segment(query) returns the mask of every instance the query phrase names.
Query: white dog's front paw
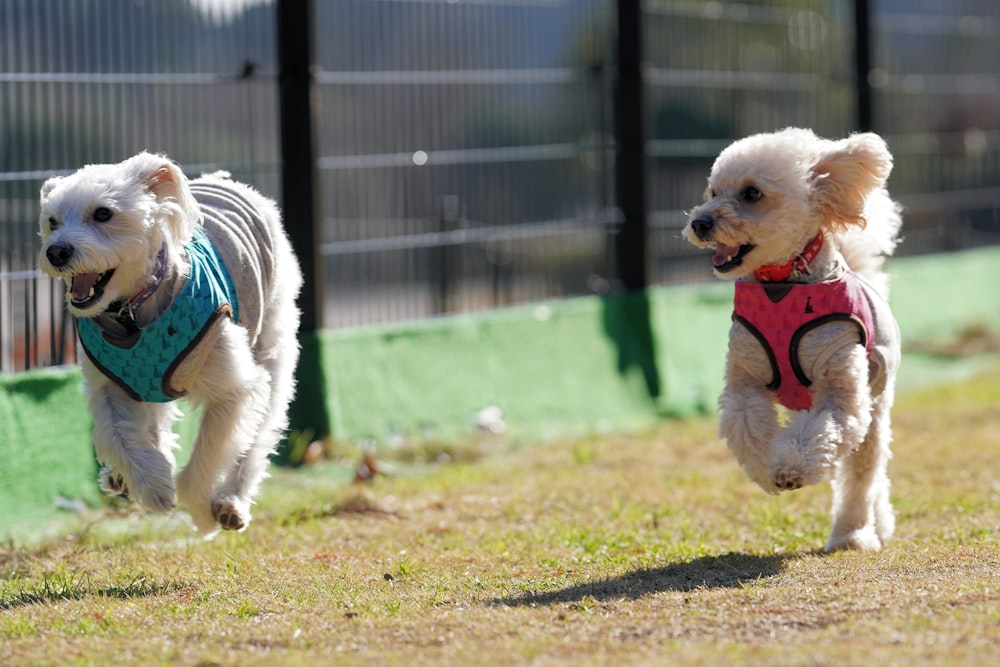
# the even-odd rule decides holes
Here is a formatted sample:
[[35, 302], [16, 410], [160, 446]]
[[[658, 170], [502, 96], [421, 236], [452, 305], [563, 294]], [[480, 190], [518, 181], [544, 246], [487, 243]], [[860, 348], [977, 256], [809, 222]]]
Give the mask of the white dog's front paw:
[[131, 484], [125, 483], [128, 490], [129, 497], [138, 502], [149, 511], [166, 512], [174, 509], [176, 501], [176, 495], [171, 477], [152, 476], [148, 477], [138, 477], [134, 476]]
[[127, 496], [129, 491], [122, 475], [116, 472], [109, 467], [106, 466], [101, 469], [98, 479], [100, 489], [105, 493], [112, 496]]
[[172, 483], [169, 478], [165, 481], [156, 477], [147, 479], [134, 478], [130, 484], [124, 474], [118, 472], [109, 467], [103, 467], [99, 474], [99, 485], [102, 491], [111, 496], [124, 496], [137, 502], [147, 509], [154, 511], [169, 511], [173, 509], [175, 504], [175, 495]]
[[191, 486], [191, 480], [182, 473], [177, 479], [179, 496], [181, 505], [187, 510], [197, 530], [207, 538], [211, 538], [219, 529], [218, 523], [212, 512], [210, 499], [203, 488]]
[[247, 527], [251, 519], [248, 503], [234, 496], [221, 496], [212, 500], [212, 512], [213, 516], [220, 526], [225, 530], [242, 531]]

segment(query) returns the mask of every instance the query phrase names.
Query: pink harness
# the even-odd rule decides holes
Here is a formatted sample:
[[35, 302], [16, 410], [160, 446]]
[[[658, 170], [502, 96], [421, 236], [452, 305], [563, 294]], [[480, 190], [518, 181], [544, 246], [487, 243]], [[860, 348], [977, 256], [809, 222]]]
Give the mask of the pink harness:
[[772, 380], [766, 387], [775, 392], [779, 403], [790, 410], [811, 409], [813, 401], [809, 388], [812, 383], [800, 366], [798, 350], [802, 337], [814, 328], [832, 321], [845, 320], [854, 322], [859, 327], [860, 341], [870, 355], [873, 343], [874, 320], [870, 303], [860, 280], [852, 273], [848, 271], [836, 280], [812, 284], [736, 282], [733, 320], [740, 323], [758, 339], [768, 356], [772, 369]]

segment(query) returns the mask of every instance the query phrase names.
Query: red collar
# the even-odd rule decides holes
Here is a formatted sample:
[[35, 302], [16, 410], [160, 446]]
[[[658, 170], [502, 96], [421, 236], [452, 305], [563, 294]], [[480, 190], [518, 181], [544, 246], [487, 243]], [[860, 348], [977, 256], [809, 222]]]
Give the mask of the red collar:
[[818, 254], [823, 244], [823, 233], [821, 229], [803, 251], [784, 264], [777, 264], [762, 266], [754, 271], [755, 278], [762, 283], [775, 282], [782, 282], [788, 279], [794, 271], [808, 274], [810, 264]]

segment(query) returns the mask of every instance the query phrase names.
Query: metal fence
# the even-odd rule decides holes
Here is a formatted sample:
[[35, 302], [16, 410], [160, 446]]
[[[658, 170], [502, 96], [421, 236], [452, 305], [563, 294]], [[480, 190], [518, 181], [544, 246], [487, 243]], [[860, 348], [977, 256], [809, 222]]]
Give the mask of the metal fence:
[[[605, 293], [636, 282], [622, 278], [634, 266], [651, 285], [709, 279], [707, 261], [679, 238], [685, 210], [698, 201], [714, 154], [735, 137], [790, 125], [806, 125], [833, 137], [867, 126], [885, 135], [897, 159], [890, 189], [908, 206], [902, 255], [1000, 242], [1000, 79], [1000, 5], [990, 0], [770, 0], [754, 2], [667, 0], [314, 0], [310, 35], [315, 50], [311, 76], [318, 228], [309, 251], [324, 282], [313, 286], [320, 298], [318, 326], [333, 328], [399, 321], [571, 295]], [[191, 174], [223, 168], [282, 202], [282, 173], [303, 156], [281, 152], [278, 5], [268, 1], [166, 0], [0, 0], [0, 372], [75, 361], [72, 325], [62, 311], [60, 286], [36, 273], [38, 187], [45, 177], [94, 162], [118, 161], [142, 149], [167, 152]], [[621, 93], [629, 65], [638, 70], [639, 113]], [[642, 219], [626, 254], [622, 241], [638, 210]], [[288, 218], [293, 233], [312, 222]], [[627, 61], [632, 43], [642, 48], [635, 63]], [[634, 138], [641, 138], [640, 152], [628, 152]]]

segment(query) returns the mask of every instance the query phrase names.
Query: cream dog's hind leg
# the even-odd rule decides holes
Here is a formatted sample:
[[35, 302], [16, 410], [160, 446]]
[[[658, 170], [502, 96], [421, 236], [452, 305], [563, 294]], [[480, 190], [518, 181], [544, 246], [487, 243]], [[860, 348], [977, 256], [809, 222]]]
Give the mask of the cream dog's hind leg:
[[838, 463], [833, 483], [833, 528], [826, 548], [827, 552], [845, 548], [860, 549], [879, 549], [892, 537], [895, 527], [895, 518], [890, 501], [890, 483], [887, 473], [887, 465], [891, 457], [890, 446], [891, 439], [890, 416], [893, 388], [891, 384], [873, 403], [873, 419], [867, 437], [857, 450], [849, 454]]

